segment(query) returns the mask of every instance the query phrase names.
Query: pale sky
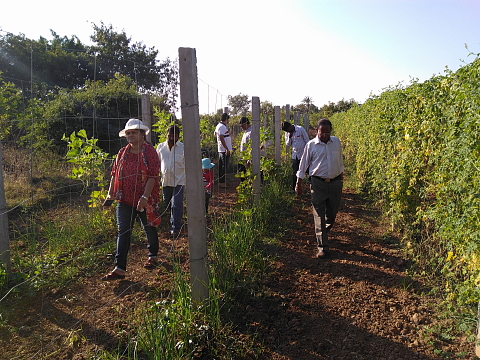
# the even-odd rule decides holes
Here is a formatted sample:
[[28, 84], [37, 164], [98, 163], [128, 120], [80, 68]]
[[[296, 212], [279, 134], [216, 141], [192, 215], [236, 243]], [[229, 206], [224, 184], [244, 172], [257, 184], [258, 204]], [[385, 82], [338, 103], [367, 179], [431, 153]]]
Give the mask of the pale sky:
[[37, 39], [41, 36], [51, 40], [50, 28], [61, 36], [77, 35], [84, 44], [90, 44], [89, 36], [93, 34], [92, 23], [111, 25], [118, 31], [124, 30], [133, 42], [142, 42], [148, 47], [155, 47], [159, 52], [159, 59], [177, 59], [179, 47], [196, 48], [200, 114], [212, 113], [217, 109], [227, 106], [227, 95], [248, 94], [280, 106], [300, 104], [304, 96], [310, 96], [316, 106], [352, 98], [362, 103], [370, 94], [379, 94], [387, 87], [401, 83], [409, 84], [412, 78], [423, 81], [435, 75], [444, 73], [445, 67], [455, 70], [475, 59], [469, 52], [480, 53], [480, 0], [248, 0], [236, 1], [214, 0], [161, 0], [126, 3], [107, 1], [26, 0], [22, 2], [10, 1], [2, 3], [0, 15], [0, 30], [16, 34], [23, 33], [29, 38]]

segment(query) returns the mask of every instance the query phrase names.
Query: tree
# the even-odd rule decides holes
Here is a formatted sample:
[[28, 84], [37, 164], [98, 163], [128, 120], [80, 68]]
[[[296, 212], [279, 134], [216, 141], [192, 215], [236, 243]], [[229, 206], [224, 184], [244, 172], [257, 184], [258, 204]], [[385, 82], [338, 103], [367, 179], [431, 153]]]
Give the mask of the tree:
[[91, 38], [96, 44], [89, 49], [90, 53], [96, 55], [97, 71], [97, 75], [96, 79], [106, 81], [113, 78], [114, 74], [119, 73], [130, 77], [136, 84], [140, 92], [151, 92], [164, 99], [164, 109], [172, 111], [176, 109], [176, 103], [178, 91], [178, 66], [177, 62], [173, 62], [168, 58], [162, 62], [157, 60], [158, 51], [154, 47], [148, 48], [141, 42], [131, 43], [131, 39], [124, 31], [120, 32], [116, 32], [111, 24], [107, 26], [102, 22], [100, 26], [93, 24], [94, 32]]
[[272, 103], [268, 101], [262, 101], [260, 105], [260, 112], [265, 115], [270, 115], [274, 113], [274, 107]]
[[250, 102], [248, 95], [239, 93], [239, 94], [234, 96], [228, 95], [227, 100], [228, 98], [228, 104], [230, 108], [230, 115], [234, 116], [237, 115], [248, 112], [250, 108]]
[[343, 112], [347, 111], [352, 107], [357, 106], [358, 104], [354, 99], [346, 100], [342, 99], [336, 103], [330, 102], [321, 107], [319, 112], [320, 112], [323, 117], [329, 117], [335, 113]]
[[41, 36], [39, 40], [27, 39], [24, 34], [16, 35], [9, 33], [0, 37], [0, 69], [4, 74], [4, 78], [23, 91], [26, 97], [30, 97], [31, 79], [35, 85], [35, 95], [37, 96], [46, 89], [61, 88], [65, 87], [74, 88], [82, 86], [89, 75], [93, 75], [93, 66], [91, 66], [86, 46], [82, 44], [75, 35], [70, 38], [58, 36], [55, 32], [51, 31], [53, 38], [50, 42]]
[[148, 48], [142, 43], [131, 43], [131, 39], [123, 31], [119, 33], [114, 30], [112, 26], [105, 26], [102, 22], [101, 26], [94, 25], [94, 34], [91, 38], [95, 42], [94, 46], [89, 47], [81, 43], [76, 36], [62, 37], [51, 30], [52, 39], [48, 40], [42, 37], [38, 40], [27, 39], [24, 34], [14, 35], [10, 33], [0, 36], [0, 71], [4, 73], [4, 79], [12, 83], [21, 90], [26, 100], [31, 98], [31, 84], [33, 79], [34, 97], [41, 98], [52, 93], [56, 93], [62, 88], [79, 89], [89, 80], [99, 80], [105, 83], [114, 78], [117, 73], [127, 76], [134, 81], [139, 92], [149, 92], [164, 99], [163, 103], [167, 110], [175, 110], [178, 91], [178, 64], [168, 59], [161, 61], [157, 60], [158, 51], [153, 48]]
[[310, 112], [310, 108], [313, 103], [313, 99], [311, 97], [307, 96], [306, 95], [302, 101], [302, 105], [303, 103], [307, 108], [307, 114], [311, 113]]

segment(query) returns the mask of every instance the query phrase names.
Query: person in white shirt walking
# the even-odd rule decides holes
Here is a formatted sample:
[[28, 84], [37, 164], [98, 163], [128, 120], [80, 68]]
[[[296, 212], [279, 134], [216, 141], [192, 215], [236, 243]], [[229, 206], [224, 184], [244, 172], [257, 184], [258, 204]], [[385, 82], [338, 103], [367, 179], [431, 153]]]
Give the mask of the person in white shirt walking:
[[186, 183], [184, 151], [184, 144], [178, 140], [180, 132], [179, 126], [172, 125], [167, 128], [167, 140], [159, 144], [156, 149], [161, 165], [160, 170], [161, 174], [162, 186], [163, 200], [166, 205], [167, 211], [170, 210], [170, 222], [171, 226], [170, 231], [172, 235], [177, 236], [181, 229], [181, 224], [183, 213], [183, 204], [184, 188]]
[[291, 192], [294, 192], [296, 181], [296, 174], [299, 168], [300, 161], [304, 151], [305, 146], [310, 140], [308, 135], [306, 131], [302, 126], [294, 125], [286, 121], [282, 123], [282, 130], [285, 131], [285, 140], [286, 146], [292, 147], [292, 168], [293, 172], [292, 179], [292, 187]]
[[[242, 117], [239, 122], [240, 125], [244, 132], [243, 133], [242, 138], [240, 144], [240, 151], [244, 156], [248, 155], [242, 153], [247, 150], [248, 146], [251, 142], [251, 132], [252, 128], [249, 119], [246, 117]], [[238, 166], [238, 173], [244, 174], [246, 170], [250, 165], [250, 155], [246, 159], [242, 159]], [[239, 179], [242, 181], [246, 178], [242, 177]]]
[[229, 131], [227, 127], [230, 116], [224, 112], [221, 117], [221, 121], [217, 125], [214, 134], [217, 139], [217, 145], [219, 156], [218, 166], [219, 172], [219, 184], [223, 187], [227, 187], [226, 180], [226, 176], [229, 165], [230, 153], [232, 149], [232, 143]]
[[322, 258], [329, 256], [329, 246], [328, 233], [332, 227], [339, 209], [343, 185], [343, 177], [344, 167], [341, 142], [337, 137], [331, 136], [332, 128], [331, 122], [327, 119], [321, 119], [317, 124], [317, 136], [307, 143], [296, 175], [297, 179], [295, 191], [298, 195], [302, 195], [302, 180], [306, 175], [307, 168], [309, 168], [309, 173], [311, 184], [311, 198], [313, 210], [316, 237], [318, 250], [317, 257]]

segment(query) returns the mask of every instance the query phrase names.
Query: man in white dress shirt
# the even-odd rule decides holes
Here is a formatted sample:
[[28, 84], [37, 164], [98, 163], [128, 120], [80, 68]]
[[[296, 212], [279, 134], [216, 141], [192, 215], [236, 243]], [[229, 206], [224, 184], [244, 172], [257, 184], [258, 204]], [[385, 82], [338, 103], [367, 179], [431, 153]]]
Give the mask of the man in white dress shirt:
[[337, 137], [331, 136], [332, 126], [331, 122], [327, 119], [321, 119], [317, 124], [317, 136], [313, 139], [309, 141], [305, 147], [303, 155], [300, 162], [299, 169], [296, 175], [297, 179], [295, 191], [298, 195], [302, 195], [302, 180], [305, 176], [308, 167], [311, 184], [311, 195], [317, 244], [318, 249], [317, 258], [323, 258], [329, 256], [329, 248], [328, 233], [334, 223], [339, 209], [343, 185], [343, 176], [344, 168], [341, 142]]
[[169, 208], [171, 213], [170, 220], [171, 227], [169, 232], [177, 237], [181, 229], [181, 224], [183, 213], [183, 205], [184, 189], [186, 182], [184, 151], [184, 144], [178, 140], [180, 132], [179, 127], [175, 125], [170, 125], [167, 130], [167, 140], [159, 144], [156, 149], [161, 163], [161, 173], [163, 200], [166, 205], [167, 211]]
[[285, 144], [292, 147], [292, 168], [293, 172], [292, 177], [292, 188], [291, 192], [295, 192], [294, 191], [296, 180], [296, 174], [299, 168], [299, 164], [304, 151], [305, 146], [310, 140], [308, 135], [305, 129], [301, 126], [296, 125], [292, 124], [285, 120], [282, 124], [282, 130], [285, 131]]

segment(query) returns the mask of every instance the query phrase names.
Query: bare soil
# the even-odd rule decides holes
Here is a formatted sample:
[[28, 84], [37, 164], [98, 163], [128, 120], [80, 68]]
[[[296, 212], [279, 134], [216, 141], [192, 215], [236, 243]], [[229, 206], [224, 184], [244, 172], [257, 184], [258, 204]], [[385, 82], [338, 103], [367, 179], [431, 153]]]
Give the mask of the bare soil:
[[[261, 353], [253, 351], [238, 359], [276, 359], [280, 360], [339, 359], [377, 359], [381, 360], [440, 359], [438, 348], [455, 360], [460, 352], [466, 352], [463, 359], [475, 359], [473, 345], [460, 337], [447, 342], [434, 339], [425, 328], [436, 324], [435, 299], [424, 294], [429, 290], [420, 282], [409, 278], [405, 272], [410, 264], [404, 257], [395, 237], [389, 234], [388, 227], [380, 221], [380, 214], [370, 209], [360, 197], [346, 188], [336, 225], [330, 233], [332, 257], [325, 259], [317, 259], [312, 216], [308, 194], [298, 198], [289, 221], [289, 229], [278, 243], [265, 249], [275, 258], [259, 291], [247, 297], [232, 310], [229, 319], [236, 327], [237, 338], [250, 338], [262, 347]], [[146, 258], [146, 245], [141, 238], [134, 240], [128, 259], [128, 275], [124, 281], [101, 282], [102, 273], [87, 277], [66, 289], [26, 297], [21, 307], [14, 307], [8, 317], [17, 319], [16, 331], [0, 333], [0, 359], [91, 359], [99, 349], [117, 349], [118, 341], [135, 335], [128, 319], [137, 303], [147, 300], [162, 300], [169, 296], [171, 264], [169, 259], [174, 251], [180, 258], [185, 271], [188, 271], [188, 241], [185, 229], [179, 238], [173, 240], [162, 224], [160, 235], [162, 267], [148, 271], [142, 266]], [[235, 202], [235, 187], [219, 189], [211, 200], [210, 211], [212, 217], [232, 209]], [[198, 355], [204, 360], [210, 357]]]

